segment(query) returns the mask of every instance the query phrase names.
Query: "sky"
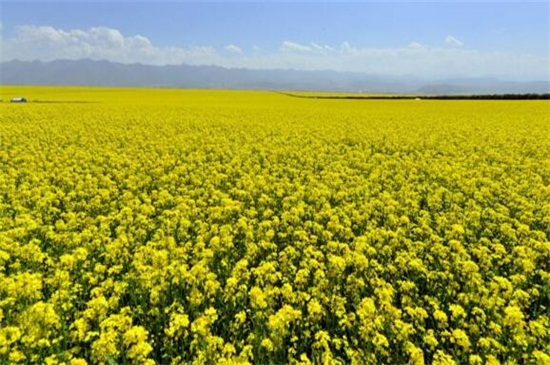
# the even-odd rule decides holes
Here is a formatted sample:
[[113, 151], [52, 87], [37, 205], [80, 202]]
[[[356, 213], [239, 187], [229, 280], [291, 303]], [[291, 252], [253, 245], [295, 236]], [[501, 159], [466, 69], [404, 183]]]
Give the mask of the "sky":
[[550, 72], [549, 51], [549, 30], [550, 6], [548, 2], [452, 1], [351, 2], [335, 1], [277, 2], [255, 1], [242, 2], [220, 1], [215, 2], [149, 1], [42, 1], [0, 0], [0, 48], [2, 60], [102, 59], [116, 62], [160, 65], [173, 64], [212, 65], [261, 69], [293, 69], [346, 71], [390, 75], [441, 78], [448, 77], [496, 77], [514, 80], [548, 80]]

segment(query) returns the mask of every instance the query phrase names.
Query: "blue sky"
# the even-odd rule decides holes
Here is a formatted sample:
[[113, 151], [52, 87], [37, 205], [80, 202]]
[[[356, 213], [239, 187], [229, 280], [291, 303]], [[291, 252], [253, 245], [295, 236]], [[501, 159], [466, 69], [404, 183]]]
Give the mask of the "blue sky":
[[441, 77], [466, 76], [496, 76], [514, 79], [532, 79], [549, 78], [549, 2], [472, 2], [312, 2], [139, 2], [13, 1], [1, 0], [2, 59], [29, 59], [80, 58], [103, 59], [125, 63], [170, 64], [214, 64], [227, 67], [325, 69], [402, 75], [407, 74]]

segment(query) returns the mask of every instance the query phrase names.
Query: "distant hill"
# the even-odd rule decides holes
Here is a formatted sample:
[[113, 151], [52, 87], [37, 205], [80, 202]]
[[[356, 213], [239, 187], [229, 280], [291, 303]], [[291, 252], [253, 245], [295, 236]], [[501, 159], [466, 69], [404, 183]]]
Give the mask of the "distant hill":
[[550, 92], [550, 83], [542, 81], [524, 82], [503, 81], [492, 79], [455, 79], [448, 80], [444, 83], [429, 84], [419, 88], [418, 91], [423, 94], [446, 95], [484, 94], [518, 94], [535, 93], [542, 94]]
[[486, 94], [505, 93], [549, 93], [550, 84], [544, 81], [528, 82], [512, 82], [493, 79], [461, 79], [430, 81], [408, 76], [393, 76], [346, 72], [287, 70], [257, 70], [241, 68], [225, 68], [217, 66], [195, 66], [187, 65], [165, 66], [154, 66], [138, 64], [123, 64], [105, 61], [83, 60], [57, 60], [49, 62], [14, 60], [0, 64], [0, 83], [6, 85], [56, 85], [103, 86], [202, 88], [293, 90], [322, 90], [385, 93], [457, 94], [480, 93]]

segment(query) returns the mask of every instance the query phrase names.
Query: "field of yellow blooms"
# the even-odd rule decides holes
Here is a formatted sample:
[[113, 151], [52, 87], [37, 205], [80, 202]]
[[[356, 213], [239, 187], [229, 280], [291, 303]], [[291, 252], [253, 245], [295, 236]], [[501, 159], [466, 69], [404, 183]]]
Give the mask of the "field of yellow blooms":
[[550, 364], [550, 105], [548, 101], [321, 100], [293, 98], [271, 92], [1, 87], [0, 98], [27, 96], [29, 104], [0, 103], [0, 364], [336, 364]]

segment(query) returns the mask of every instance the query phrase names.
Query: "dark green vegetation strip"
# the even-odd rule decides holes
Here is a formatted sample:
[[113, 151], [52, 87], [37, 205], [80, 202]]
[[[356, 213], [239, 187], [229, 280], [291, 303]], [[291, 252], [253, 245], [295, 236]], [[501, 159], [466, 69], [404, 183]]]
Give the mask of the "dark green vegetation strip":
[[367, 96], [349, 95], [345, 96], [333, 95], [304, 95], [282, 92], [280, 93], [292, 97], [312, 99], [335, 99], [358, 100], [414, 100], [419, 99], [426, 100], [550, 100], [550, 94], [547, 93], [543, 94], [495, 94], [473, 95], [444, 95], [422, 96], [399, 95], [385, 96]]

